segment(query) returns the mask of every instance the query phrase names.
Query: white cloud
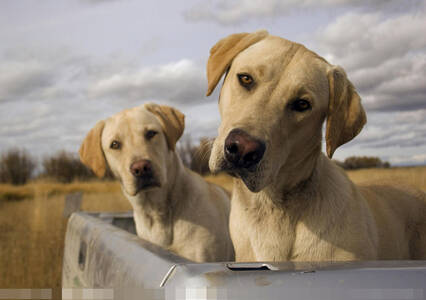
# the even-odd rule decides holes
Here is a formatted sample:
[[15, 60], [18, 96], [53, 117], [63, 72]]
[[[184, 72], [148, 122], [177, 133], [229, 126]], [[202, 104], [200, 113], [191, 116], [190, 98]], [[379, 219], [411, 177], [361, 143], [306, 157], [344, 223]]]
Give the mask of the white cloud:
[[426, 163], [426, 154], [417, 154], [419, 155], [408, 156], [410, 155], [405, 155], [392, 157], [390, 158], [390, 162], [395, 165], [425, 165]]
[[344, 67], [355, 86], [362, 96], [364, 105], [368, 110], [389, 111], [415, 110], [426, 107], [426, 28], [424, 21], [426, 17], [426, 12], [422, 10], [416, 13], [409, 13], [393, 16], [380, 13], [348, 13], [338, 18], [315, 34], [316, 45], [315, 50], [321, 55], [328, 58], [331, 63], [340, 65]]
[[80, 2], [85, 3], [91, 4], [94, 5], [108, 3], [113, 2], [117, 2], [121, 0], [80, 0]]
[[422, 164], [426, 164], [423, 153], [426, 153], [426, 109], [416, 111], [394, 112], [371, 112], [368, 116], [368, 120], [366, 125], [358, 136], [348, 143], [339, 148], [336, 152], [335, 158], [343, 161], [346, 157], [355, 155], [358, 156], [373, 156], [380, 157], [383, 161], [388, 161], [393, 165]]
[[426, 46], [426, 40], [425, 11], [421, 13], [415, 14], [405, 14], [395, 17], [390, 18], [382, 13], [348, 13], [338, 18], [332, 23], [316, 34], [316, 40], [321, 50], [328, 52], [324, 55], [329, 55], [338, 63], [344, 66], [348, 70], [379, 66], [391, 58], [400, 57], [423, 50]]
[[[202, 122], [210, 119], [200, 115], [196, 106], [215, 102], [214, 96], [207, 102], [204, 95], [206, 87], [204, 64], [199, 64], [192, 60], [184, 59], [171, 63], [148, 67], [138, 66], [133, 59], [124, 59], [118, 56], [104, 59], [82, 56], [65, 49], [53, 49], [34, 49], [22, 51], [12, 49], [4, 52], [0, 57], [0, 134], [3, 149], [14, 147], [23, 147], [38, 156], [64, 149], [75, 152], [85, 135], [98, 120], [106, 118], [126, 108], [137, 106], [146, 101], [154, 101], [160, 103], [167, 103], [177, 107], [187, 114], [187, 122], [195, 126], [196, 130], [188, 129], [186, 132], [197, 138], [206, 134], [212, 134], [213, 122]], [[217, 113], [212, 116], [217, 121]]]
[[28, 61], [13, 61], [5, 62], [0, 65], [0, 101], [6, 101], [11, 100], [17, 97], [28, 97], [32, 95], [36, 92], [46, 88], [52, 84], [51, 79], [52, 70], [47, 66], [36, 60], [30, 60]]
[[71, 53], [66, 49], [34, 49], [30, 50], [14, 49], [9, 49], [0, 56], [0, 102], [21, 101], [31, 101], [45, 99], [57, 100], [75, 95], [78, 90], [75, 84], [80, 84], [84, 82], [80, 77], [88, 72], [81, 69], [87, 66], [86, 58]]
[[162, 100], [178, 104], [185, 104], [197, 102], [203, 99], [206, 87], [205, 71], [204, 67], [188, 59], [183, 59], [179, 61], [159, 66], [132, 68], [114, 73], [99, 79], [89, 87], [89, 95], [93, 98], [98, 98], [107, 97], [125, 101]]
[[367, 125], [356, 139], [355, 143], [364, 147], [373, 148], [384, 148], [397, 145], [402, 148], [417, 146], [426, 146], [426, 108], [418, 111], [394, 112], [390, 112], [372, 113], [368, 115], [368, 120]]
[[420, 5], [421, 1], [415, 0], [406, 0], [402, 6], [400, 1], [394, 0], [377, 0], [373, 1], [363, 0], [267, 0], [219, 0], [215, 1], [201, 2], [184, 12], [184, 16], [186, 20], [194, 22], [201, 21], [209, 21], [225, 25], [233, 25], [257, 18], [268, 18], [288, 15], [295, 12], [304, 12], [317, 9], [335, 9], [341, 7], [347, 7], [369, 9], [395, 11], [406, 10]]

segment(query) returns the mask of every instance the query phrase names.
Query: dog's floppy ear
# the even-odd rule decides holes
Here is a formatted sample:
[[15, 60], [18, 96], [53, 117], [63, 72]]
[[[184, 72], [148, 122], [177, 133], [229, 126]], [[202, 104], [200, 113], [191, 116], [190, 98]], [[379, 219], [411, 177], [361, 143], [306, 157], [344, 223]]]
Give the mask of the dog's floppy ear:
[[361, 100], [353, 85], [348, 79], [344, 70], [338, 66], [333, 66], [329, 71], [328, 76], [330, 91], [328, 113], [326, 127], [326, 143], [327, 153], [330, 158], [332, 157], [335, 150], [341, 145], [353, 139], [360, 132], [367, 120], [365, 112], [361, 104]]
[[213, 46], [210, 51], [210, 56], [207, 65], [207, 71], [208, 87], [206, 95], [209, 96], [213, 91], [224, 73], [231, 64], [232, 60], [243, 50], [265, 38], [269, 33], [265, 30], [261, 30], [253, 33], [241, 33], [229, 35], [228, 37], [222, 39]]
[[80, 159], [82, 163], [88, 167], [94, 172], [96, 176], [100, 177], [104, 177], [106, 170], [106, 162], [104, 154], [102, 149], [101, 140], [102, 132], [105, 125], [105, 121], [99, 121], [89, 132], [85, 138], [79, 150]]
[[172, 107], [164, 105], [159, 105], [151, 103], [144, 104], [144, 106], [147, 110], [156, 115], [161, 123], [165, 133], [168, 145], [171, 150], [175, 150], [176, 143], [182, 135], [185, 127], [185, 115], [178, 110]]

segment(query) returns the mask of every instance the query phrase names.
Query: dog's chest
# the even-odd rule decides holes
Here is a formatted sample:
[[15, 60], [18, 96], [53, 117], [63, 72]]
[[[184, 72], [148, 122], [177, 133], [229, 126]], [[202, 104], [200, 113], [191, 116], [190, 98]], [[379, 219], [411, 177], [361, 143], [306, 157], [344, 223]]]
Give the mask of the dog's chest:
[[257, 260], [264, 261], [281, 261], [290, 259], [291, 254], [295, 238], [295, 230], [291, 221], [287, 216], [277, 213], [258, 221], [252, 225], [254, 230], [253, 229], [252, 243]]
[[333, 248], [331, 243], [332, 242], [322, 238], [324, 235], [319, 228], [309, 228], [303, 221], [299, 221], [295, 229], [295, 237], [293, 245], [291, 254], [288, 260], [295, 261], [319, 261], [325, 258], [330, 260], [333, 255]]
[[173, 239], [173, 230], [171, 226], [170, 226], [168, 222], [164, 223], [159, 221], [152, 217], [145, 214], [139, 214], [135, 213], [134, 216], [136, 227], [137, 233], [139, 237], [151, 242], [151, 243], [167, 248], [172, 243]]
[[258, 261], [285, 261], [290, 259], [295, 238], [295, 221], [285, 212], [272, 205], [257, 205], [245, 206], [241, 205], [239, 212], [243, 212], [239, 216], [241, 224], [238, 226], [231, 226], [233, 239], [238, 239], [237, 243], [246, 246], [240, 247], [234, 243], [237, 257], [239, 260], [250, 259], [254, 259]]

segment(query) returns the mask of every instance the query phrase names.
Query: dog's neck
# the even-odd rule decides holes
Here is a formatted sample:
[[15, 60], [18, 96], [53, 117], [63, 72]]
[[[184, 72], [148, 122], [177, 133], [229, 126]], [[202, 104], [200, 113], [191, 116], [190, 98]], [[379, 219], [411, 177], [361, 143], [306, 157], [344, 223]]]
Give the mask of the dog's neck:
[[180, 211], [176, 207], [176, 190], [181, 186], [180, 182], [185, 179], [185, 168], [180, 158], [175, 152], [171, 152], [172, 159], [170, 159], [170, 165], [167, 166], [167, 179], [161, 188], [157, 188], [138, 193], [136, 196], [127, 196], [133, 207], [137, 232], [140, 237], [166, 248], [172, 244], [173, 240], [173, 223]]
[[294, 155], [288, 157], [285, 164], [279, 169], [278, 175], [266, 189], [266, 191], [283, 195], [290, 194], [306, 188], [311, 182], [315, 172], [318, 168], [318, 161], [321, 156], [321, 144], [319, 143], [311, 146], [310, 151], [306, 151], [306, 154], [296, 152]]
[[[325, 209], [330, 206], [342, 208], [345, 204], [343, 198], [338, 196], [331, 198], [323, 199], [322, 194], [326, 195], [325, 191], [329, 189], [331, 185], [341, 185], [350, 184], [346, 176], [341, 176], [340, 171], [336, 165], [322, 153], [320, 146], [314, 149], [306, 156], [299, 159], [294, 158], [291, 164], [287, 164], [281, 169], [276, 181], [271, 184], [261, 191], [259, 196], [266, 201], [270, 201], [274, 206], [278, 206], [286, 210], [289, 214], [296, 213], [299, 215], [301, 211], [306, 211], [308, 207], [314, 207]], [[334, 211], [340, 210], [336, 208]]]

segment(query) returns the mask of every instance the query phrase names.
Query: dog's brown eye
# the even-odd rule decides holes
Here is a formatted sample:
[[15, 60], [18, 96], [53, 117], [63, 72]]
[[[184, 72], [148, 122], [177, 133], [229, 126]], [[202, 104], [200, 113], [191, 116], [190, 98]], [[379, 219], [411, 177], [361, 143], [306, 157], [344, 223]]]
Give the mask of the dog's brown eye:
[[113, 140], [110, 146], [111, 149], [117, 150], [121, 148], [121, 143], [117, 141], [114, 140], [114, 142]]
[[237, 74], [238, 78], [239, 81], [242, 86], [249, 90], [250, 89], [253, 87], [254, 83], [254, 79], [248, 74]]
[[305, 110], [311, 109], [311, 105], [307, 100], [301, 99], [297, 99], [291, 103], [290, 108], [295, 111], [300, 112], [307, 111]]
[[157, 133], [156, 131], [152, 130], [148, 130], [145, 134], [145, 138], [149, 140], [153, 138]]

